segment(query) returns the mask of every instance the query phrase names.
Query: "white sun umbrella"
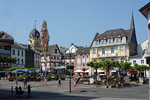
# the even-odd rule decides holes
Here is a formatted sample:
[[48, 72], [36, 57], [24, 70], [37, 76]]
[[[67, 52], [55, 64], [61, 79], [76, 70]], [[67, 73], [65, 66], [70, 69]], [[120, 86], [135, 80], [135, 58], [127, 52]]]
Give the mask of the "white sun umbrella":
[[81, 72], [85, 72], [80, 69], [78, 69], [73, 72], [79, 72], [77, 73]]

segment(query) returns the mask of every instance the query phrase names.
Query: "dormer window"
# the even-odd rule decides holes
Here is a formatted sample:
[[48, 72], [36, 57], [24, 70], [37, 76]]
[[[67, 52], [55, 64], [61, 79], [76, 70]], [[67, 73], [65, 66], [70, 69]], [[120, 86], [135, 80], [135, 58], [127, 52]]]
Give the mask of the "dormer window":
[[116, 39], [116, 42], [121, 42], [122, 40], [122, 38], [119, 34]]
[[99, 43], [98, 39], [96, 42], [96, 45], [100, 44]]
[[120, 37], [119, 36], [116, 40], [116, 42], [121, 42], [122, 38]]
[[113, 43], [113, 38], [111, 38], [110, 40], [109, 38], [109, 43]]
[[101, 41], [102, 40], [99, 40], [99, 45]]
[[102, 40], [102, 44], [105, 44], [106, 43], [106, 39], [104, 40]]

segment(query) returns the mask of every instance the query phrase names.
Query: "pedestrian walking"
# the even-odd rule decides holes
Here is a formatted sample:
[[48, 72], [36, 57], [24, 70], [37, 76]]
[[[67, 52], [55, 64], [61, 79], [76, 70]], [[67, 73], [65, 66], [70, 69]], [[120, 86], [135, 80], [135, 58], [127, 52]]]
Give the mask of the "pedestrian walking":
[[30, 83], [27, 88], [28, 88], [28, 97], [30, 97], [31, 92], [31, 88]]
[[23, 82], [24, 84], [24, 89], [27, 88], [27, 79], [25, 77]]
[[61, 79], [59, 79], [58, 82], [58, 87], [61, 87]]

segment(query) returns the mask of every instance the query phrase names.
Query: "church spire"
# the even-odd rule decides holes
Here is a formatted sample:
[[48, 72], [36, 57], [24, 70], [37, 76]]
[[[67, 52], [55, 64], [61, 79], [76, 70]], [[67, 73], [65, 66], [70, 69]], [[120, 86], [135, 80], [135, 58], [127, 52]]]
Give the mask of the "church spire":
[[133, 12], [132, 13], [132, 17], [130, 27], [130, 29], [135, 29], [134, 21]]
[[33, 27], [35, 30], [36, 28], [36, 24], [37, 20], [36, 19]]

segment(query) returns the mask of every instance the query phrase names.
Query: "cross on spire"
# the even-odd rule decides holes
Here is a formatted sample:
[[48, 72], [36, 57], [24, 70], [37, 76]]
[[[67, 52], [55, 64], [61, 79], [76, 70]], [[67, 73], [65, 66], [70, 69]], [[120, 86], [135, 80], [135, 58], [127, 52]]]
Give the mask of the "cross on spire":
[[36, 28], [36, 24], [37, 20], [35, 20], [34, 28]]

